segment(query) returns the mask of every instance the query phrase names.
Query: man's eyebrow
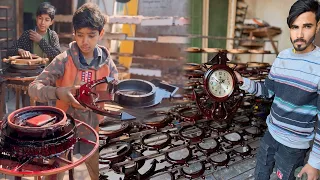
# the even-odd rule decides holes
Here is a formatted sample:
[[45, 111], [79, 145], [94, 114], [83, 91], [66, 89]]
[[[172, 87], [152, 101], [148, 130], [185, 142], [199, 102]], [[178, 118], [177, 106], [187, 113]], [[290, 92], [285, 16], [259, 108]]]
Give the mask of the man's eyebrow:
[[313, 23], [306, 23], [302, 25], [305, 26], [310, 26], [311, 25], [312, 27]]
[[[310, 26], [311, 24], [311, 26], [315, 24], [312, 23], [306, 23], [302, 25], [305, 26]], [[291, 27], [293, 26], [298, 27], [298, 25], [292, 24]]]

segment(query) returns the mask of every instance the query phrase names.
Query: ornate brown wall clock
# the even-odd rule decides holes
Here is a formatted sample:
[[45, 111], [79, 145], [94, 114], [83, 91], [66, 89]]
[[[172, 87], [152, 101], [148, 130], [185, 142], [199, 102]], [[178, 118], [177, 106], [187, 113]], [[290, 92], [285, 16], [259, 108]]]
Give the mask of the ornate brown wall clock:
[[235, 113], [237, 109], [242, 101], [245, 92], [239, 89], [237, 80], [234, 71], [227, 64], [228, 59], [225, 52], [220, 52], [213, 58], [209, 62], [204, 64], [204, 68], [208, 70], [205, 73], [203, 78], [204, 92], [202, 93], [198, 93], [194, 91], [196, 101], [199, 108], [206, 118], [219, 121], [231, 120], [231, 118]]

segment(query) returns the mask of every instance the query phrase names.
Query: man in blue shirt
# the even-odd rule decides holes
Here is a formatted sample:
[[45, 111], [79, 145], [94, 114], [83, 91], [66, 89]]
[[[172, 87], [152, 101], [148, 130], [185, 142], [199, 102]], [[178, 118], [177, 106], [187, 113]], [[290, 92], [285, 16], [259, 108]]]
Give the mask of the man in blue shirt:
[[[242, 77], [236, 71], [236, 75], [239, 82], [244, 82], [240, 88], [258, 96], [269, 98], [274, 98], [270, 113], [266, 120], [268, 129], [261, 141], [257, 156], [257, 162], [255, 172], [255, 179], [260, 180], [264, 180], [269, 179], [274, 167], [276, 168], [276, 173], [279, 179], [294, 179], [294, 172], [297, 167], [305, 165], [297, 176], [300, 177], [306, 172], [309, 180], [316, 180], [319, 176], [318, 171], [320, 168], [320, 125], [319, 121], [320, 103], [320, 48], [313, 44], [315, 36], [319, 29], [320, 10], [318, 1], [314, 0], [298, 0], [292, 5], [287, 19], [287, 23], [290, 29], [290, 39], [294, 47], [287, 49], [279, 53], [272, 66], [269, 74], [264, 83], [256, 82]], [[309, 156], [308, 163], [304, 165], [304, 160], [312, 142], [312, 150]]]

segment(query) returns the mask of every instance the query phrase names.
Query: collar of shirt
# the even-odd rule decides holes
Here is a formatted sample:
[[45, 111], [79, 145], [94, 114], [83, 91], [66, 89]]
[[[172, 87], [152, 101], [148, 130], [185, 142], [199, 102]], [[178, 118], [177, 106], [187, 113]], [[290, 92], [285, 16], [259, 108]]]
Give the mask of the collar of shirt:
[[80, 63], [84, 66], [92, 66], [95, 62], [96, 60], [97, 62], [98, 58], [102, 56], [102, 50], [100, 48], [96, 47], [95, 47], [93, 55], [94, 55], [93, 59], [90, 64], [87, 64], [87, 62], [84, 57], [79, 48], [79, 59]]

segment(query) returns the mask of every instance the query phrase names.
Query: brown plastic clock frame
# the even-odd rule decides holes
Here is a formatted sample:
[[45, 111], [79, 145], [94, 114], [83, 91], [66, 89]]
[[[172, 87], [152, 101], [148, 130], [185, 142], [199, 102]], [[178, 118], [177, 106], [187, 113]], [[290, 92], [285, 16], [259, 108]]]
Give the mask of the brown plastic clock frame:
[[[232, 118], [241, 104], [242, 100], [244, 96], [244, 91], [239, 88], [235, 73], [234, 73], [233, 69], [229, 68], [227, 64], [228, 59], [225, 52], [220, 52], [208, 62], [202, 65], [207, 70], [203, 78], [203, 87], [204, 91], [199, 93], [200, 92], [193, 91], [197, 106], [200, 110], [206, 119], [210, 119], [216, 121], [226, 121], [230, 122]], [[211, 78], [213, 73], [218, 70], [222, 70], [231, 75], [228, 77], [229, 81], [230, 89], [220, 96], [215, 95], [211, 92], [209, 83], [212, 83], [213, 86], [212, 79], [221, 84], [226, 82], [226, 79], [218, 78], [214, 77], [213, 79]]]
[[[226, 62], [228, 61], [228, 60], [225, 53], [218, 53], [215, 58], [212, 59], [212, 61], [216, 61], [218, 60], [217, 64], [213, 64], [207, 71], [204, 76], [203, 80], [204, 88], [209, 97], [213, 99], [214, 101], [219, 102], [223, 102], [227, 100], [233, 93], [236, 87], [236, 82], [237, 82], [235, 74], [231, 68], [227, 66]], [[232, 79], [232, 90], [226, 95], [222, 97], [218, 97], [216, 96], [212, 93], [211, 92], [209, 88], [209, 84], [210, 78], [215, 71], [217, 71], [218, 70], [224, 70], [228, 72], [231, 75]]]

